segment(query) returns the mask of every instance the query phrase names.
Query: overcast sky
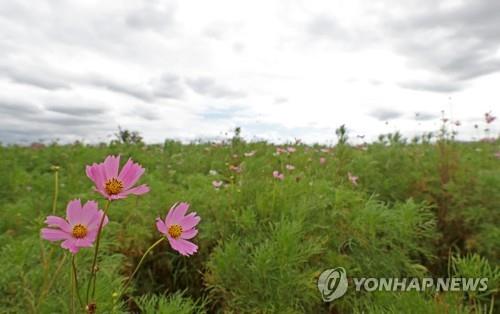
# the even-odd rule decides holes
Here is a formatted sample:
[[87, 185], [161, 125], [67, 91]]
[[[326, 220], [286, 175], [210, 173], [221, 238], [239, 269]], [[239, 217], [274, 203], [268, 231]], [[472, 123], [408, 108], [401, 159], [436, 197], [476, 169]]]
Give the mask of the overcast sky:
[[[500, 113], [500, 0], [457, 1], [412, 0], [328, 1], [289, 0], [239, 1], [171, 1], [17, 0], [0, 2], [0, 141], [4, 143], [27, 143], [40, 139], [58, 139], [62, 142], [81, 140], [91, 143], [106, 140], [121, 126], [141, 133], [148, 142], [161, 142], [166, 138], [190, 139], [217, 137], [240, 125], [246, 138], [255, 137], [281, 141], [301, 138], [309, 142], [328, 142], [335, 138], [333, 129], [346, 123], [352, 138], [364, 134], [370, 140], [379, 134], [399, 130], [408, 136], [438, 129], [442, 109], [451, 120], [461, 120], [462, 126], [456, 127], [462, 139], [482, 135], [472, 127], [477, 124], [484, 129], [484, 112]], [[491, 128], [498, 133], [498, 119]]]

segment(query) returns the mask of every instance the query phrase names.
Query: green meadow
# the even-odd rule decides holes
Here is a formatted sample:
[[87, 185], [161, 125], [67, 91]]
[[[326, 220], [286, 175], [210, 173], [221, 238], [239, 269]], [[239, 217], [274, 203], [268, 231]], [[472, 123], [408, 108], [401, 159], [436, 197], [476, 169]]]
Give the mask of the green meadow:
[[[500, 270], [500, 141], [458, 142], [448, 137], [404, 139], [397, 134], [381, 136], [377, 142], [356, 146], [345, 141], [345, 134], [340, 134], [339, 144], [331, 147], [293, 143], [278, 146], [265, 142], [246, 142], [237, 135], [221, 143], [184, 143], [168, 140], [162, 144], [147, 145], [139, 141], [118, 141], [97, 145], [77, 143], [64, 145], [0, 146], [0, 313], [70, 313], [71, 275], [70, 253], [58, 244], [40, 238], [45, 218], [53, 212], [64, 217], [67, 203], [72, 199], [97, 200], [101, 209], [105, 203], [85, 173], [85, 165], [103, 161], [107, 155], [120, 155], [123, 163], [130, 157], [147, 169], [139, 181], [150, 186], [150, 193], [112, 202], [108, 212], [110, 223], [103, 229], [96, 292], [97, 313], [498, 313]], [[344, 296], [332, 302], [323, 302], [316, 280], [324, 269], [344, 267], [349, 277], [453, 277], [488, 278], [488, 290], [479, 292], [447, 291], [355, 291], [352, 284]], [[199, 247], [198, 252], [190, 257], [181, 256], [164, 241], [147, 255], [142, 266], [123, 295], [118, 294], [146, 250], [162, 236], [155, 227], [155, 218], [165, 216], [170, 207], [178, 201], [188, 202], [201, 218], [194, 241]], [[84, 294], [93, 252], [93, 248], [84, 248], [75, 256], [81, 285], [79, 293]], [[283, 180], [273, 177], [273, 170], [283, 174]], [[222, 181], [220, 188], [213, 187], [213, 181]], [[81, 306], [76, 312], [85, 312]]]

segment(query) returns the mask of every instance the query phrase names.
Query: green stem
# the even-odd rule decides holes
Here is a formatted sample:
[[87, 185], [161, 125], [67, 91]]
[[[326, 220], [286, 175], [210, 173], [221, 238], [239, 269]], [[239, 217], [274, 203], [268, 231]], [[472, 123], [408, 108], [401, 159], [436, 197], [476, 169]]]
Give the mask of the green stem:
[[491, 302], [490, 303], [490, 307], [489, 314], [493, 314], [494, 307], [495, 303], [495, 294], [492, 294]]
[[54, 170], [54, 192], [52, 208], [52, 214], [54, 215], [56, 211], [57, 202], [59, 185], [58, 180], [58, 168], [57, 166], [53, 168]]
[[60, 271], [65, 261], [67, 256], [65, 255], [64, 254], [54, 273], [51, 278], [51, 280], [47, 286], [43, 288], [38, 300], [38, 305], [39, 307], [41, 303], [45, 296], [51, 288], [57, 278]]
[[71, 292], [70, 297], [70, 312], [74, 314], [75, 313], [74, 304], [74, 284], [73, 282], [74, 280], [72, 267], [70, 267], [70, 288]]
[[83, 308], [83, 304], [79, 291], [79, 287], [77, 274], [77, 270], [75, 260], [75, 256], [73, 253], [72, 260], [72, 264], [73, 274], [75, 286], [74, 286], [79, 302], [81, 308]]
[[275, 210], [276, 193], [276, 180], [277, 179], [273, 178], [273, 187], [272, 204], [272, 209]]
[[119, 297], [123, 294], [131, 282], [132, 279], [138, 271], [141, 266], [143, 263], [146, 257], [151, 251], [153, 249], [164, 240], [167, 238], [165, 237], [161, 237], [161, 238], [149, 247], [143, 255], [132, 274], [131, 275], [127, 280], [125, 284], [121, 290], [118, 296]]
[[[45, 290], [46, 283], [48, 279], [48, 270], [49, 262], [52, 258], [53, 249], [50, 250], [48, 256], [46, 256], [42, 240], [40, 238], [41, 250], [41, 257], [44, 270], [44, 276], [42, 288], [41, 293], [38, 300], [37, 306], [39, 306], [41, 301], [52, 285], [56, 276], [60, 270], [67, 255], [64, 255], [59, 264], [56, 270], [56, 272], [52, 277], [52, 279], [48, 287]], [[59, 166], [52, 166], [51, 168], [54, 172], [54, 190], [52, 208], [52, 215], [54, 215], [56, 210], [58, 195], [59, 184], [58, 183], [58, 174]]]
[[86, 302], [88, 305], [89, 301], [89, 296], [91, 283], [93, 287], [92, 292], [92, 298], [94, 298], [95, 292], [96, 275], [97, 259], [100, 241], [100, 237], [105, 217], [106, 217], [111, 201], [107, 200], [99, 226], [96, 240], [96, 244], [93, 259], [92, 266], [90, 274], [90, 278], [87, 285]]

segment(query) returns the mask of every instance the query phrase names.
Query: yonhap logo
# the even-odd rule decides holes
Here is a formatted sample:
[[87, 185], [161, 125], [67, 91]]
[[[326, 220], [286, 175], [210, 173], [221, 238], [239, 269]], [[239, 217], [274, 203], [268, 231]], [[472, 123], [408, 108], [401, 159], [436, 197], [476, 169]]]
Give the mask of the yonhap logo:
[[341, 267], [336, 267], [338, 268], [328, 269], [322, 272], [319, 277], [317, 284], [318, 288], [321, 293], [322, 297], [325, 302], [330, 302], [343, 296], [346, 292], [348, 287], [348, 283], [345, 269]]
[[[449, 278], [433, 278], [427, 277], [419, 278], [415, 277], [411, 278], [397, 278], [351, 277], [356, 292], [363, 291], [367, 292], [380, 291], [399, 291], [403, 292], [432, 290], [437, 291], [476, 291], [483, 292], [488, 290], [488, 277], [474, 278], [451, 277]], [[330, 302], [345, 295], [348, 287], [348, 283], [346, 271], [342, 266], [337, 268], [327, 269], [322, 272], [318, 278], [317, 285], [322, 297], [325, 302]]]

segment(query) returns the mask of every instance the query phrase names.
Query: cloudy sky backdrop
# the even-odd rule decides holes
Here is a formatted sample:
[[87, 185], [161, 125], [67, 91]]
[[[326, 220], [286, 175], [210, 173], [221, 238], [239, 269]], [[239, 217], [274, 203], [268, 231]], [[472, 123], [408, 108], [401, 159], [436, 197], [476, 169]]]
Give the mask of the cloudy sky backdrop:
[[309, 142], [328, 142], [334, 138], [334, 128], [346, 123], [352, 137], [363, 135], [370, 140], [379, 134], [400, 130], [407, 136], [438, 129], [442, 109], [450, 119], [462, 121], [462, 125], [456, 128], [463, 139], [482, 135], [473, 126], [478, 123], [482, 129], [484, 113], [500, 114], [500, 1], [371, 0], [323, 1], [290, 0], [284, 1], [186, 1], [16, 0], [0, 2], [0, 141], [4, 143], [27, 143], [40, 139], [83, 140], [89, 143], [108, 140], [118, 126], [139, 131], [148, 142], [162, 142], [165, 138], [190, 139], [219, 137], [236, 126], [242, 126], [244, 136], [278, 140], [291, 140], [297, 136]]

